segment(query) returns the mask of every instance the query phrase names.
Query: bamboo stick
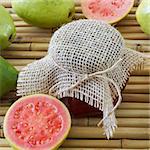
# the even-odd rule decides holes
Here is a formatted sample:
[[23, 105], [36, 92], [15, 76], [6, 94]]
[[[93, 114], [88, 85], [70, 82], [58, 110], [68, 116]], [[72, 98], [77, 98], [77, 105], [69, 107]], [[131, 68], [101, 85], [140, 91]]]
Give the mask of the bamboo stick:
[[29, 33], [27, 32], [32, 33], [50, 33], [54, 32], [50, 29], [44, 29], [36, 27], [16, 27], [17, 34], [18, 33]]
[[130, 102], [126, 103], [128, 102], [123, 102], [123, 104], [122, 102], [118, 108], [121, 109], [144, 109], [142, 110], [148, 109], [149, 111], [150, 107], [150, 104], [148, 103], [141, 103], [135, 102], [137, 103]]
[[50, 37], [33, 37], [29, 36], [31, 37], [25, 36], [16, 36], [15, 40], [12, 42], [17, 43], [33, 43], [31, 42], [36, 43], [49, 43], [50, 39]]
[[30, 63], [31, 63], [37, 59], [7, 59], [8, 62], [14, 66], [20, 65], [25, 66]]
[[48, 45], [50, 44], [46, 43], [48, 44], [42, 43], [14, 43], [10, 45], [11, 46], [7, 48], [8, 51], [12, 50], [12, 51], [16, 50], [14, 51], [24, 51], [25, 50], [30, 51], [34, 50], [32, 51], [47, 51], [48, 49]]
[[[146, 128], [131, 128], [125, 127], [122, 127], [118, 128], [114, 134], [113, 140], [114, 139], [122, 138], [139, 139], [149, 139], [149, 130]], [[104, 132], [102, 128], [94, 127], [72, 127], [68, 137], [71, 138], [87, 138], [85, 139], [90, 138], [105, 138], [104, 134], [103, 136], [103, 132]]]
[[50, 38], [51, 37], [51, 33], [17, 33], [18, 34], [15, 36], [21, 37], [43, 37], [41, 38], [49, 37]]
[[149, 128], [150, 125], [149, 118], [119, 118], [117, 119], [118, 123], [118, 126], [121, 127], [138, 127]]
[[68, 139], [67, 141], [66, 139], [62, 146], [64, 148], [70, 147], [79, 148], [77, 147], [84, 148], [94, 148], [92, 147], [97, 148], [121, 148], [121, 140], [79, 140], [81, 139], [77, 140], [72, 139], [70, 140]]
[[131, 33], [122, 33], [122, 35], [125, 39], [136, 40], [149, 40], [149, 36], [144, 33], [133, 33], [135, 34]]
[[141, 75], [145, 76], [149, 76], [150, 74], [150, 66], [143, 66], [145, 67], [141, 70], [136, 70], [131, 73], [133, 75], [140, 75], [143, 76]]
[[[121, 127], [134, 127], [145, 128], [149, 128], [150, 125], [149, 118], [117, 118], [118, 126]], [[100, 121], [100, 117], [94, 118], [90, 117], [92, 118], [89, 118], [88, 124], [85, 126], [96, 126], [99, 121]], [[80, 125], [80, 122], [77, 122], [79, 123], [74, 126], [83, 126], [85, 125]], [[78, 120], [77, 118], [76, 120]]]
[[8, 51], [11, 50], [15, 51], [13, 50], [18, 51], [18, 50], [22, 51], [26, 50], [30, 51], [31, 49], [31, 43], [20, 43], [22, 44], [15, 43], [17, 44], [11, 44], [7, 49]]
[[139, 84], [135, 85], [128, 85], [126, 86], [124, 91], [122, 92], [127, 93], [140, 93], [143, 94], [141, 93], [145, 94], [143, 93], [148, 94], [150, 93], [150, 85], [144, 84], [137, 85]]
[[125, 94], [126, 93], [122, 94], [123, 98], [123, 102], [145, 102], [143, 103], [148, 102], [149, 102], [150, 94], [139, 94], [141, 93], [137, 94], [129, 94], [127, 93]]
[[129, 13], [131, 14], [135, 14], [135, 13], [137, 9], [137, 7], [133, 7]]
[[[72, 116], [71, 122], [72, 126], [88, 126], [89, 119], [87, 118], [89, 117], [79, 118], [73, 118]], [[95, 125], [96, 125], [96, 124], [95, 123]]]
[[128, 40], [126, 39], [125, 41], [128, 46], [128, 44], [131, 45], [143, 45], [150, 46], [150, 39], [148, 40]]
[[130, 20], [136, 20], [136, 15], [134, 14], [129, 14], [123, 19]]
[[117, 26], [132, 26], [130, 25], [135, 26], [139, 25], [137, 21], [135, 20], [128, 20], [124, 19], [117, 23]]
[[139, 26], [119, 26], [117, 27], [116, 27], [120, 32], [125, 33], [143, 33], [143, 32]]
[[2, 54], [3, 57], [8, 58], [35, 58], [33, 59], [37, 58], [41, 58], [44, 57], [47, 53], [48, 52], [42, 51], [33, 51], [35, 52], [29, 51], [3, 51]]
[[8, 62], [14, 66], [20, 65], [25, 66], [30, 63], [31, 63], [37, 59], [7, 59]]
[[128, 118], [146, 118], [150, 117], [150, 115], [149, 110], [139, 110], [141, 109], [137, 110], [125, 109], [119, 109], [117, 110], [116, 111], [116, 115], [117, 117]]
[[122, 142], [122, 147], [125, 148], [150, 148], [150, 141], [148, 140], [133, 140], [123, 139]]
[[33, 26], [23, 21], [15, 21], [14, 23], [16, 27], [30, 27]]
[[31, 50], [35, 51], [33, 50], [37, 51], [38, 50], [43, 50], [47, 51], [48, 49], [48, 45], [50, 44], [40, 43], [41, 44], [32, 43], [31, 46]]
[[131, 76], [129, 79], [128, 84], [150, 84], [150, 77], [148, 76]]

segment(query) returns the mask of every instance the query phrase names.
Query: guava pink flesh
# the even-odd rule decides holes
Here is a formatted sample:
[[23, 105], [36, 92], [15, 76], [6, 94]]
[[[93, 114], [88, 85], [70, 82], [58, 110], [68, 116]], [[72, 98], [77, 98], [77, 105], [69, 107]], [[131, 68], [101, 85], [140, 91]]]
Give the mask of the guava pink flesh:
[[68, 116], [66, 116], [66, 112], [65, 111], [59, 103], [53, 100], [49, 100], [49, 99], [50, 98], [38, 96], [40, 97], [31, 97], [22, 101], [17, 103], [13, 109], [11, 110], [10, 114], [7, 119], [7, 125], [8, 137], [11, 141], [12, 142], [19, 147], [21, 147], [27, 149], [44, 149], [52, 147], [61, 139], [66, 131], [66, 128], [68, 131]]
[[109, 21], [110, 22], [116, 20], [122, 16], [124, 16], [124, 14], [128, 12], [131, 7], [133, 3], [133, 1], [131, 0], [83, 0], [82, 4], [82, 8], [83, 12], [84, 13], [86, 17], [93, 19], [101, 19], [105, 21]]

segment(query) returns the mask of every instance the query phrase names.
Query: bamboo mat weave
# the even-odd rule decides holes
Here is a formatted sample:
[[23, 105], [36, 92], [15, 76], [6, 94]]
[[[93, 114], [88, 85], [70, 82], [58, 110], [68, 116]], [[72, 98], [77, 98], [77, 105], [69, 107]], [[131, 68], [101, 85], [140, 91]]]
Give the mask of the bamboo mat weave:
[[[96, 125], [100, 118], [94, 118], [90, 117], [75, 119], [77, 118], [72, 118], [72, 127], [69, 136], [60, 149], [61, 150], [104, 150], [115, 149], [113, 150], [125, 149], [123, 150], [130, 149], [143, 149], [147, 150], [150, 149], [150, 107], [149, 98], [150, 100], [150, 59], [147, 59], [145, 63], [134, 71], [129, 79], [128, 83], [126, 87], [123, 92], [123, 102], [119, 107], [116, 112], [119, 127], [111, 140], [108, 141], [103, 134], [103, 130], [101, 128], [97, 128]], [[6, 8], [13, 18], [16, 26], [17, 34], [16, 38], [11, 46], [6, 50], [2, 51], [2, 56], [5, 58], [19, 70], [29, 63], [41, 58], [47, 54], [48, 44], [53, 34], [56, 29], [41, 29], [37, 27], [34, 27], [26, 23], [19, 17], [15, 13], [11, 6], [10, 0], [0, 0], [0, 4], [2, 4]], [[135, 50], [150, 54], [150, 37], [142, 32], [136, 20], [135, 16], [135, 12], [141, 0], [135, 0], [134, 6], [126, 18], [119, 22], [115, 26], [122, 34], [125, 39], [127, 47], [131, 48]], [[9, 146], [4, 137], [2, 127], [3, 120], [6, 113], [11, 104], [18, 98], [15, 93], [15, 89], [2, 98], [4, 99], [0, 100], [0, 150], [11, 150], [13, 149]], [[80, 0], [75, 0], [75, 11], [74, 20], [85, 18], [81, 11]]]

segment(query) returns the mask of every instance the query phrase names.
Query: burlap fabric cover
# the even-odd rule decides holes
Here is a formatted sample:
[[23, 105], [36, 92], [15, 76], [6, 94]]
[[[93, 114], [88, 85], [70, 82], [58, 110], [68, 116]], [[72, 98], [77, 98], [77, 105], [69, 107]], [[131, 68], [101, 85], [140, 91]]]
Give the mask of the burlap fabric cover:
[[[21, 71], [19, 75], [17, 89], [17, 95], [22, 96], [38, 93], [48, 93], [59, 98], [68, 96], [77, 98], [97, 108], [103, 112], [103, 125], [105, 133], [107, 138], [112, 137], [114, 131], [117, 126], [117, 124], [114, 112], [121, 100], [121, 90], [125, 85], [130, 73], [136, 66], [144, 61], [143, 57], [139, 53], [129, 49], [125, 47], [124, 39], [118, 31], [113, 27], [101, 21], [91, 20], [78, 20], [70, 23], [62, 27], [55, 32], [50, 42], [49, 46], [48, 55], [42, 59], [34, 62], [30, 64]], [[113, 102], [114, 98], [118, 100], [116, 106], [113, 106]]]

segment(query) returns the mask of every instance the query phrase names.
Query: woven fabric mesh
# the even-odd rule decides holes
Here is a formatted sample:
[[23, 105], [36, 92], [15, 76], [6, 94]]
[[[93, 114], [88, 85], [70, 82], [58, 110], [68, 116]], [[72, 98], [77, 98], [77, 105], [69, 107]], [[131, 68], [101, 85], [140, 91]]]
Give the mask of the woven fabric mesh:
[[52, 38], [49, 49], [49, 53], [50, 53], [54, 54], [52, 56], [56, 63], [60, 66], [70, 71], [75, 72], [82, 74], [87, 74], [103, 70], [111, 66], [121, 57], [122, 51], [121, 51], [124, 46], [124, 42], [122, 37], [118, 31], [110, 26], [103, 22], [102, 22], [90, 20], [79, 21], [81, 20], [74, 22], [73, 22], [66, 25], [61, 28], [57, 31], [56, 32]]
[[[113, 108], [113, 100], [118, 97], [116, 90], [113, 84], [105, 80], [100, 77], [93, 77], [81, 83], [76, 87], [71, 90], [62, 91], [68, 88], [76, 83], [80, 80], [84, 78], [85, 74], [89, 74], [95, 72], [104, 70], [110, 67], [121, 58], [122, 60], [115, 69], [103, 75], [113, 80], [118, 86], [120, 90], [125, 86], [126, 82], [129, 77], [130, 73], [136, 66], [144, 61], [141, 55], [138, 53], [125, 47], [123, 38], [117, 30], [113, 27], [101, 21], [91, 20], [78, 20], [80, 21], [75, 21], [64, 26], [54, 33], [49, 45], [48, 55], [43, 58], [32, 63], [26, 66], [19, 74], [17, 86], [17, 95], [24, 96], [33, 94], [42, 93], [49, 94], [49, 89], [53, 87], [51, 94], [59, 98], [66, 97], [74, 97], [83, 101], [103, 111], [103, 116], [106, 117]], [[107, 138], [111, 137], [114, 129], [117, 126], [116, 123], [115, 113], [113, 112], [108, 118], [103, 121], [104, 128]]]

